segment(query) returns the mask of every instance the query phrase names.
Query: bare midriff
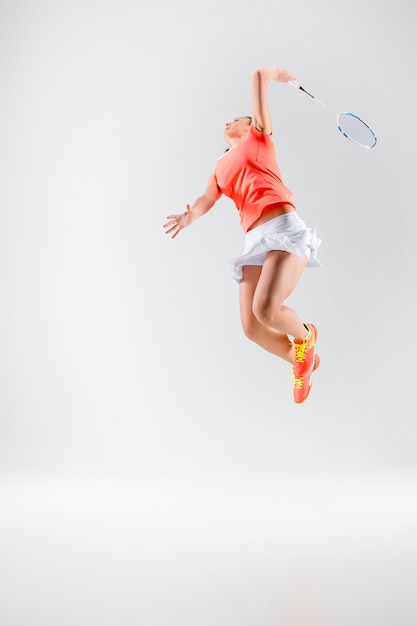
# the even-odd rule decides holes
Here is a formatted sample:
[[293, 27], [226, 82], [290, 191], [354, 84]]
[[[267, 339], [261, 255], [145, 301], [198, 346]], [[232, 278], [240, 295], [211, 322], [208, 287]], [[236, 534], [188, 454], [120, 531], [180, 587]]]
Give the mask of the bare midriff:
[[250, 226], [249, 231], [264, 223], [281, 215], [286, 213], [293, 212], [296, 210], [294, 206], [290, 204], [286, 203], [280, 203], [280, 204], [271, 206], [266, 208], [259, 218]]

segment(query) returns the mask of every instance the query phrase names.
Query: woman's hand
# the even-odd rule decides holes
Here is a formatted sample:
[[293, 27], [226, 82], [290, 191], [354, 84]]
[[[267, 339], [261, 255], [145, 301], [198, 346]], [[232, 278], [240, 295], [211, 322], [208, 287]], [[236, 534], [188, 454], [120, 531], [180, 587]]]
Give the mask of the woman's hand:
[[271, 69], [271, 80], [273, 80], [279, 82], [286, 82], [294, 80], [296, 80], [295, 76], [294, 76], [288, 72], [285, 68], [281, 67], [273, 66]]
[[174, 239], [178, 235], [181, 230], [191, 224], [192, 220], [191, 211], [191, 207], [187, 203], [187, 210], [183, 214], [167, 216], [168, 222], [163, 226], [166, 230], [166, 234], [171, 234], [171, 238]]

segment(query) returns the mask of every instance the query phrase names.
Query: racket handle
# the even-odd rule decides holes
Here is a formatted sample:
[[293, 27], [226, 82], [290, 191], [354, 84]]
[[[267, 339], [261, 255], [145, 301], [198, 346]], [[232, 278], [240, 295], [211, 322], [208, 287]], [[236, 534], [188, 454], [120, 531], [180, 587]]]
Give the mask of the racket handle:
[[299, 89], [308, 95], [313, 99], [315, 99], [315, 97], [310, 93], [304, 89], [298, 81], [294, 80], [295, 81], [288, 81], [292, 86]]
[[325, 104], [319, 100], [305, 89], [304, 89], [298, 81], [294, 80], [292, 81], [288, 81], [289, 84], [298, 89], [299, 89], [305, 93], [309, 96], [316, 102], [333, 113], [333, 114], [337, 116], [338, 114]]

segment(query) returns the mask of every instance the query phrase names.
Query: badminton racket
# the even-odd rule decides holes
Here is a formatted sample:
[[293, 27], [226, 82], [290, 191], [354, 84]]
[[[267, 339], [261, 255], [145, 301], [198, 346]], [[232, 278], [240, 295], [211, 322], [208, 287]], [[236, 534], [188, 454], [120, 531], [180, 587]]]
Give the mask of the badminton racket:
[[292, 86], [302, 91], [312, 98], [316, 102], [334, 114], [337, 119], [337, 126], [342, 135], [351, 141], [360, 146], [367, 148], [371, 148], [376, 145], [377, 139], [373, 130], [358, 116], [350, 112], [345, 112], [337, 113], [306, 90], [295, 80], [293, 81], [288, 81]]

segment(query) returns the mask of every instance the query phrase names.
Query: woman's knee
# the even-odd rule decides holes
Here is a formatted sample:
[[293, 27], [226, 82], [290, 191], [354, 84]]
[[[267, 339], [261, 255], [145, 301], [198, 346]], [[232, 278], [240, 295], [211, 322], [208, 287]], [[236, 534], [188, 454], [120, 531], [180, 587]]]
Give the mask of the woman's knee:
[[245, 336], [250, 340], [257, 343], [259, 336], [260, 330], [260, 324], [258, 320], [252, 315], [247, 315], [249, 316], [242, 317], [241, 321], [242, 325], [242, 329]]
[[256, 300], [253, 304], [253, 312], [254, 316], [259, 323], [265, 326], [276, 326], [279, 322], [282, 303], [273, 302], [270, 300]]

